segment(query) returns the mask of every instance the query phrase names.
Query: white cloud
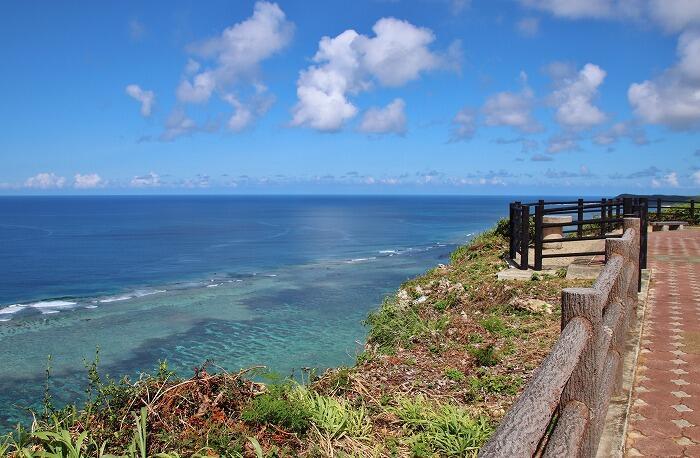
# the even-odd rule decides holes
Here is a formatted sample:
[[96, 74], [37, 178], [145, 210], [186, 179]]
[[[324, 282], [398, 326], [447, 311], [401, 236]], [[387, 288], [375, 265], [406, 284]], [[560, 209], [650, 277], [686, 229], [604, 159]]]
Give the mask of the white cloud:
[[131, 97], [141, 103], [140, 112], [142, 116], [147, 117], [151, 115], [153, 106], [155, 99], [155, 95], [153, 91], [141, 89], [137, 84], [131, 84], [126, 87], [125, 92]]
[[177, 109], [173, 110], [166, 121], [165, 130], [159, 138], [163, 141], [171, 141], [178, 137], [185, 135], [189, 135], [198, 129], [194, 120], [190, 119], [182, 108]]
[[98, 174], [95, 173], [91, 174], [76, 174], [74, 177], [74, 188], [84, 189], [95, 188], [100, 186], [104, 183], [101, 177]]
[[700, 128], [700, 32], [691, 31], [684, 33], [679, 37], [677, 51], [680, 59], [676, 65], [668, 69], [656, 79], [632, 84], [628, 91], [628, 99], [636, 114], [647, 123], [664, 125], [677, 130], [696, 130]]
[[653, 18], [663, 26], [667, 31], [679, 31], [684, 29], [689, 26], [700, 24], [700, 3], [696, 0], [650, 0], [650, 12]]
[[405, 134], [406, 130], [405, 102], [401, 99], [397, 98], [383, 108], [378, 108], [374, 107], [367, 110], [364, 115], [358, 129], [363, 133], [379, 134], [394, 133], [400, 135]]
[[598, 89], [606, 77], [606, 72], [597, 65], [587, 63], [574, 77], [567, 77], [555, 82], [558, 88], [552, 93], [551, 98], [553, 104], [556, 108], [555, 120], [566, 129], [577, 130], [584, 130], [605, 121], [606, 115], [597, 107], [593, 103], [593, 99], [598, 95]]
[[256, 95], [250, 98], [249, 103], [243, 103], [233, 94], [225, 94], [222, 99], [230, 104], [235, 110], [233, 114], [229, 119], [227, 123], [228, 129], [234, 132], [240, 132], [248, 128], [254, 123], [255, 119], [261, 116], [267, 112], [274, 102], [274, 96], [268, 93], [266, 87], [261, 84], [256, 84]]
[[[286, 19], [286, 15], [277, 4], [259, 0], [255, 5], [252, 16], [227, 28], [218, 36], [189, 46], [188, 50], [200, 59], [189, 58], [184, 70], [184, 78], [176, 89], [176, 96], [180, 102], [198, 104], [208, 102], [216, 92], [220, 98], [233, 106], [234, 111], [227, 123], [230, 131], [239, 132], [244, 130], [254, 123], [255, 119], [265, 113], [274, 101], [274, 96], [263, 94], [268, 89], [261, 83], [260, 72], [260, 64], [286, 47], [291, 41], [294, 31], [294, 24]], [[170, 140], [178, 136], [192, 132], [195, 128], [194, 121], [179, 116], [180, 126], [173, 117], [171, 128], [166, 126], [165, 139]], [[205, 68], [202, 63], [209, 64]]]
[[[293, 35], [294, 25], [286, 19], [285, 14], [277, 4], [263, 1], [255, 3], [253, 16], [224, 30], [221, 35], [191, 46], [190, 50], [203, 58], [212, 60], [214, 64], [212, 68], [195, 74], [192, 81], [183, 80], [177, 90], [179, 101], [191, 103], [201, 103], [207, 101], [216, 88], [224, 90], [232, 84], [242, 79], [255, 79], [261, 62], [280, 51], [288, 45]], [[186, 73], [192, 73], [199, 70], [199, 63], [189, 60], [186, 69]]]
[[534, 92], [526, 85], [527, 76], [524, 72], [520, 74], [524, 85], [520, 92], [501, 92], [489, 97], [482, 108], [482, 111], [485, 117], [485, 124], [489, 126], [508, 126], [524, 133], [534, 133], [542, 130], [542, 127], [533, 116], [532, 113], [535, 101]]
[[691, 179], [693, 180], [693, 184], [698, 185], [700, 185], [700, 170], [698, 170], [691, 174]]
[[539, 33], [539, 29], [540, 23], [539, 19], [534, 17], [526, 17], [519, 20], [516, 25], [518, 32], [522, 35], [526, 37], [531, 37], [535, 36]]
[[148, 174], [140, 176], [134, 176], [130, 182], [131, 187], [157, 187], [161, 184], [159, 175], [153, 172], [148, 173]]
[[65, 185], [66, 181], [64, 177], [55, 175], [54, 173], [50, 173], [44, 172], [36, 175], [27, 179], [24, 184], [27, 188], [45, 189], [56, 188], [61, 188]]
[[580, 149], [578, 143], [578, 138], [574, 136], [566, 134], [560, 134], [549, 138], [547, 148], [547, 152], [554, 154], [567, 151], [576, 151]]
[[607, 129], [598, 133], [593, 136], [593, 142], [602, 146], [608, 146], [614, 144], [622, 138], [627, 138], [637, 145], [645, 145], [649, 143], [649, 141], [643, 129], [634, 122], [628, 121], [624, 122], [619, 122], [615, 123]]
[[692, 26], [700, 24], [700, 3], [696, 0], [518, 0], [523, 5], [535, 9], [548, 12], [555, 16], [570, 19], [589, 19], [632, 20], [637, 21], [650, 20], [670, 32], [677, 32]]
[[455, 141], [471, 139], [474, 135], [476, 131], [476, 112], [469, 107], [465, 107], [456, 114], [452, 121], [452, 126], [450, 138], [450, 141]]
[[628, 16], [633, 13], [632, 7], [641, 2], [634, 0], [520, 0], [520, 4], [536, 9], [549, 12], [556, 16], [573, 19], [582, 18], [606, 18], [618, 16]]
[[429, 49], [429, 45], [436, 39], [431, 31], [394, 18], [382, 18], [373, 25], [374, 37], [362, 35], [353, 30], [346, 30], [334, 38], [324, 37], [320, 40], [318, 50], [313, 59], [314, 64], [301, 72], [297, 82], [298, 101], [293, 110], [291, 125], [309, 127], [322, 131], [336, 131], [359, 112], [357, 107], [349, 100], [349, 96], [368, 90], [375, 84], [391, 87], [401, 86], [420, 77], [422, 73], [448, 65], [453, 62], [458, 46], [451, 47], [446, 56], [437, 54]]
[[657, 179], [658, 178], [652, 178], [651, 183], [652, 188], [668, 187], [678, 187], [679, 185], [677, 174], [674, 170], [665, 175], [661, 178]]
[[183, 80], [176, 90], [177, 98], [181, 101], [187, 103], [202, 103], [208, 101], [216, 85], [214, 74], [210, 71], [205, 71], [194, 76], [193, 81]]

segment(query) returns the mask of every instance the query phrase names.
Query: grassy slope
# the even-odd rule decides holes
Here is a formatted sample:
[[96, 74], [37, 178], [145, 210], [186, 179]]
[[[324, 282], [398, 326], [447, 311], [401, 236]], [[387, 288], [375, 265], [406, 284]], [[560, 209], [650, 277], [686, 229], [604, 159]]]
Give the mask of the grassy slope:
[[[453, 253], [450, 265], [440, 266], [408, 282], [366, 319], [370, 330], [367, 346], [354, 367], [331, 370], [304, 386], [282, 380], [265, 386], [248, 381], [245, 372], [235, 374], [204, 368], [187, 380], [178, 379], [164, 366], [137, 381], [101, 381], [95, 366], [89, 367], [91, 401], [79, 411], [74, 405], [58, 411], [48, 405], [30, 431], [20, 430], [0, 446], [0, 454], [15, 456], [97, 456], [108, 453], [124, 456], [412, 456], [474, 456], [556, 339], [559, 331], [558, 301], [561, 288], [586, 282], [571, 282], [559, 277], [535, 278], [527, 282], [497, 282], [496, 273], [507, 265], [501, 257], [507, 248], [506, 238], [491, 230]], [[553, 305], [554, 313], [534, 313], [513, 304], [515, 299], [539, 299]]]

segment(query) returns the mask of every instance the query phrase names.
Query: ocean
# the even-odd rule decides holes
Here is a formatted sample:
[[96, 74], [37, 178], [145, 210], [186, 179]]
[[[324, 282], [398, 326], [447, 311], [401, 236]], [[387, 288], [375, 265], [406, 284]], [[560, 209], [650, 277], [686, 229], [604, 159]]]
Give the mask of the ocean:
[[56, 405], [82, 398], [86, 384], [85, 361], [92, 361], [99, 346], [100, 372], [116, 377], [154, 368], [162, 360], [184, 377], [208, 360], [230, 371], [261, 364], [281, 375], [299, 374], [302, 368], [324, 368], [353, 363], [367, 336], [362, 320], [404, 281], [440, 263], [448, 263], [450, 252], [506, 215], [511, 197], [422, 196], [98, 196], [92, 197], [0, 197], [0, 430], [29, 418], [26, 407], [41, 407], [48, 358], [51, 354], [51, 390]]

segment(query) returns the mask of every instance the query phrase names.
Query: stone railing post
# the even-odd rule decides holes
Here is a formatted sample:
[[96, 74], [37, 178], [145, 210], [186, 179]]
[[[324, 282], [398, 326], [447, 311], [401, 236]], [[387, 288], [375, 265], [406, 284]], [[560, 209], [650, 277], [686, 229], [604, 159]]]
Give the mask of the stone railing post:
[[605, 415], [605, 412], [598, 412], [598, 381], [602, 374], [600, 362], [607, 349], [602, 349], [603, 335], [602, 315], [603, 305], [603, 298], [598, 290], [591, 288], [565, 288], [562, 293], [562, 330], [574, 317], [581, 317], [590, 323], [592, 334], [582, 354], [578, 364], [565, 387], [561, 397], [560, 405], [565, 406], [571, 401], [577, 401], [585, 406], [589, 420], [589, 425], [583, 437], [580, 456], [586, 457], [595, 455]]

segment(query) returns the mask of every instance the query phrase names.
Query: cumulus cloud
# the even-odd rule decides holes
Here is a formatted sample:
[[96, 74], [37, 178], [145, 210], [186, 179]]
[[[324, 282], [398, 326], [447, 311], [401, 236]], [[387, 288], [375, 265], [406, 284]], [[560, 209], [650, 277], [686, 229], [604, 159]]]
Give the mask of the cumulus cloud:
[[255, 85], [256, 95], [253, 96], [245, 103], [241, 101], [233, 94], [226, 94], [222, 99], [234, 108], [234, 112], [228, 120], [227, 125], [228, 129], [234, 132], [240, 132], [246, 129], [252, 125], [256, 119], [266, 113], [270, 108], [274, 102], [275, 98], [267, 92], [267, 88], [263, 85], [259, 83]]
[[652, 17], [668, 31], [678, 31], [684, 29], [689, 26], [700, 24], [700, 2], [693, 0], [650, 0], [649, 4]]
[[[190, 57], [184, 69], [183, 78], [176, 90], [177, 101], [189, 104], [202, 104], [208, 102], [215, 93], [224, 101], [230, 104], [234, 110], [227, 123], [229, 130], [239, 132], [251, 126], [257, 118], [265, 113], [274, 101], [274, 97], [266, 92], [268, 88], [261, 82], [260, 67], [262, 62], [283, 50], [290, 43], [294, 33], [294, 24], [286, 19], [286, 15], [276, 3], [260, 1], [255, 4], [252, 16], [225, 29], [220, 35], [189, 46], [188, 50], [197, 60]], [[190, 133], [195, 129], [194, 121], [186, 119], [181, 114], [178, 119], [172, 118], [163, 136], [167, 141], [184, 134]]]
[[472, 138], [476, 131], [476, 111], [469, 107], [465, 107], [457, 113], [453, 119], [450, 136], [450, 141], [455, 142], [453, 141], [467, 140]]
[[393, 133], [399, 135], [405, 134], [406, 130], [405, 102], [401, 99], [397, 98], [383, 108], [378, 108], [374, 107], [367, 110], [364, 115], [358, 129], [361, 132], [373, 134], [380, 134]]
[[533, 116], [532, 111], [534, 107], [535, 99], [533, 91], [527, 85], [527, 75], [523, 72], [520, 77], [523, 82], [523, 89], [519, 92], [500, 92], [489, 97], [482, 108], [485, 119], [485, 124], [489, 126], [506, 126], [511, 127], [523, 133], [534, 133], [542, 130], [542, 127]]
[[679, 59], [676, 65], [668, 69], [655, 79], [633, 84], [628, 88], [628, 99], [636, 114], [644, 121], [651, 124], [660, 124], [675, 130], [698, 130], [700, 126], [700, 32], [696, 31], [685, 32], [679, 37], [677, 51]]
[[134, 176], [130, 182], [130, 186], [139, 188], [140, 187], [157, 187], [161, 184], [159, 175], [153, 172], [149, 172], [148, 174], [140, 176]]
[[280, 51], [288, 45], [293, 35], [294, 25], [286, 19], [285, 14], [277, 4], [261, 1], [256, 3], [251, 17], [224, 30], [221, 35], [190, 46], [190, 51], [204, 59], [213, 61], [212, 68], [197, 73], [200, 63], [190, 60], [186, 67], [186, 73], [196, 73], [190, 80], [183, 80], [177, 90], [177, 96], [182, 102], [199, 103], [207, 101], [215, 89], [225, 90], [240, 79], [255, 77], [258, 72], [260, 63]]
[[92, 174], [75, 174], [74, 179], [74, 188], [85, 189], [95, 188], [103, 185], [103, 180], [98, 174], [94, 173]]
[[62, 188], [66, 183], [66, 179], [53, 173], [43, 172], [31, 177], [27, 178], [24, 184], [25, 187], [30, 188], [41, 189]]
[[526, 17], [519, 20], [516, 25], [517, 31], [522, 35], [526, 37], [531, 37], [535, 36], [539, 33], [540, 19], [533, 17]]
[[630, 121], [625, 122], [619, 122], [615, 123], [607, 129], [597, 133], [593, 137], [593, 142], [601, 146], [609, 146], [617, 142], [622, 138], [627, 138], [635, 144], [638, 145], [645, 145], [650, 144], [645, 132], [637, 123]]
[[651, 183], [652, 188], [668, 187], [678, 187], [679, 185], [677, 174], [675, 171], [672, 171], [660, 178], [652, 178]]
[[454, 61], [452, 54], [456, 53], [456, 46], [447, 56], [435, 53], [428, 47], [436, 39], [432, 31], [395, 18], [382, 18], [372, 27], [375, 36], [371, 37], [360, 34], [353, 30], [347, 30], [333, 38], [325, 36], [320, 40], [318, 50], [313, 59], [313, 64], [301, 72], [297, 82], [297, 103], [293, 109], [291, 125], [309, 127], [322, 131], [337, 131], [350, 119], [358, 114], [358, 108], [350, 101], [349, 97], [370, 89], [376, 84], [389, 87], [398, 87], [418, 78], [422, 73], [448, 65]]
[[693, 182], [694, 185], [700, 185], [700, 170], [698, 170], [691, 174], [691, 178]]
[[147, 117], [151, 115], [153, 106], [155, 99], [155, 95], [153, 91], [148, 90], [144, 90], [139, 86], [135, 84], [131, 84], [126, 87], [125, 92], [131, 97], [136, 100], [141, 104], [140, 112], [142, 116]]
[[191, 134], [197, 130], [197, 126], [194, 120], [188, 117], [183, 108], [178, 108], [173, 110], [166, 121], [165, 130], [160, 137], [160, 141], [171, 141], [178, 137]]
[[676, 32], [700, 23], [700, 3], [695, 0], [518, 0], [523, 5], [535, 9], [548, 12], [556, 16], [569, 19], [584, 19], [589, 18], [619, 20], [632, 20], [636, 21], [649, 20], [657, 24], [667, 31]]
[[592, 102], [598, 94], [598, 88], [602, 85], [607, 73], [597, 65], [587, 63], [579, 72], [572, 76], [562, 78], [555, 82], [556, 88], [551, 95], [551, 101], [556, 110], [555, 119], [564, 129], [577, 130], [583, 130], [606, 121], [606, 115]]

